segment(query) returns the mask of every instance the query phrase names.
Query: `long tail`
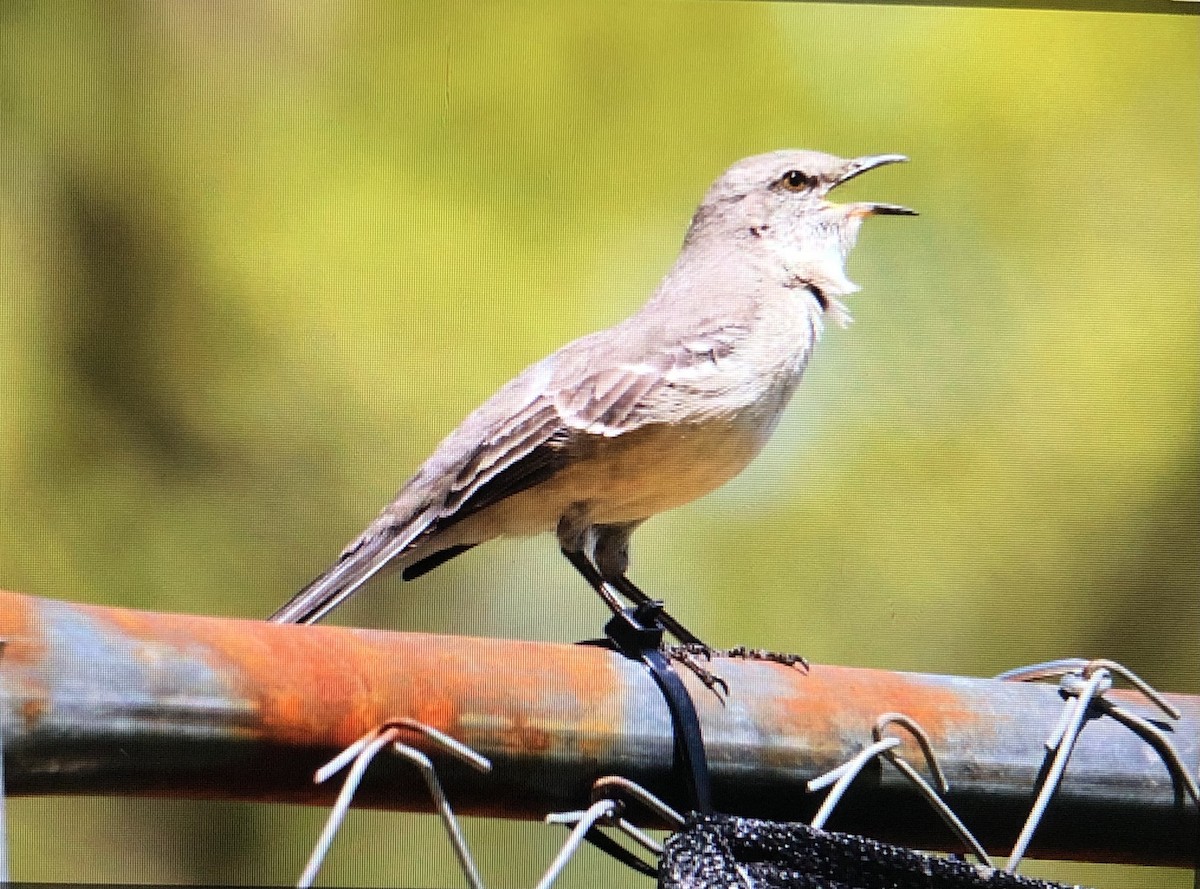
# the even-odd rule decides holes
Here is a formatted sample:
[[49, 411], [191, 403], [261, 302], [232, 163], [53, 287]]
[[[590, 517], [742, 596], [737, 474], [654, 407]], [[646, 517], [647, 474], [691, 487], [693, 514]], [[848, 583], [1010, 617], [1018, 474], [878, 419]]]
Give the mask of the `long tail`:
[[424, 523], [417, 522], [397, 527], [394, 523], [378, 521], [344, 551], [336, 564], [305, 586], [284, 605], [267, 619], [273, 623], [314, 623], [351, 596], [364, 584], [404, 551], [425, 528]]

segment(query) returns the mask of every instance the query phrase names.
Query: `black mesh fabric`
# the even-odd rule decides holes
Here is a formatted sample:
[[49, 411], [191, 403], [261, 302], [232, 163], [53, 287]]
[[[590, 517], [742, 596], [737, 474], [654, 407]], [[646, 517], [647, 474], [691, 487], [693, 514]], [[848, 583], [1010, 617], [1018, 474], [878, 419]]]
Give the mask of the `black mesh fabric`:
[[668, 889], [898, 889], [1066, 889], [1062, 884], [1020, 877], [958, 859], [942, 858], [852, 835], [816, 830], [803, 823], [781, 823], [728, 816], [691, 814], [685, 827], [667, 839], [660, 865], [659, 886]]

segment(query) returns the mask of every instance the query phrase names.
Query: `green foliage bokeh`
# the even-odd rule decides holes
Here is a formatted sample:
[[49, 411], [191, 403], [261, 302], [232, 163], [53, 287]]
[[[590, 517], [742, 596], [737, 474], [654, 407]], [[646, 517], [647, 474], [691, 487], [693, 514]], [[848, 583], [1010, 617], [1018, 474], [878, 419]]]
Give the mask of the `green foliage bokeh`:
[[[903, 151], [913, 163], [865, 175], [844, 193], [917, 206], [921, 218], [869, 221], [850, 261], [855, 325], [828, 331], [787, 418], [759, 462], [723, 491], [650, 523], [635, 538], [633, 575], [708, 641], [801, 651], [818, 661], [984, 676], [1018, 664], [1073, 654], [1113, 656], [1163, 688], [1200, 694], [1200, 67], [1197, 17], [854, 5], [715, 3], [623, 5], [47, 3], [0, 4], [0, 586], [40, 596], [237, 616], [265, 616], [336, 554], [460, 418], [518, 370], [568, 340], [633, 312], [671, 263], [691, 211], [710, 181], [735, 158], [788, 145], [849, 155]], [[288, 808], [160, 802], [32, 800], [11, 805], [14, 875], [20, 879], [281, 882], [293, 880], [323, 813]], [[411, 586], [385, 580], [336, 615], [344, 623], [567, 641], [594, 635], [603, 614], [545, 538], [485, 546]], [[334, 883], [438, 885], [457, 882], [434, 821], [355, 814], [325, 876]], [[469, 824], [491, 885], [531, 885], [561, 838], [538, 825]], [[1099, 885], [1185, 886], [1184, 874], [1098, 870], [1083, 877]], [[627, 878], [581, 859], [566, 885]], [[65, 849], [45, 832], [69, 811], [77, 842]]]

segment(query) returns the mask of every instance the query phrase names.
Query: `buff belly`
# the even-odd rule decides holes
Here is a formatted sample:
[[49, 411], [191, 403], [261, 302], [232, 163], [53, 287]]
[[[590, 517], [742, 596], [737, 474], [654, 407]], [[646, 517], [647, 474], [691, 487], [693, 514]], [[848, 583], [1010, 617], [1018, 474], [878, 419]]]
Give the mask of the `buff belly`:
[[769, 429], [741, 423], [734, 417], [697, 425], [646, 426], [614, 438], [593, 438], [581, 443], [575, 460], [550, 479], [533, 488], [514, 495], [452, 526], [438, 539], [438, 549], [450, 543], [477, 543], [499, 536], [523, 536], [555, 531], [563, 514], [582, 511], [589, 524], [621, 524], [640, 521], [660, 512], [677, 507], [707, 494], [739, 474], [761, 449]]

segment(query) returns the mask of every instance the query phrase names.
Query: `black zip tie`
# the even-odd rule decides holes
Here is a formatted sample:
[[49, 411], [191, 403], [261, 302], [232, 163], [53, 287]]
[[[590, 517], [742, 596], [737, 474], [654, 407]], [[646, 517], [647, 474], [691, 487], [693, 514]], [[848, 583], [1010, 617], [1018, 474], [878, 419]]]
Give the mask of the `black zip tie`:
[[[624, 818], [631, 803], [636, 804], [651, 816], [665, 822], [673, 831], [682, 828], [686, 823], [684, 817], [660, 799], [636, 783], [620, 776], [612, 775], [597, 779], [592, 786], [593, 807], [587, 811], [552, 814], [546, 817], [546, 822], [577, 826], [590, 817], [596, 806], [606, 802], [614, 804], [593, 821], [581, 838], [632, 869], [647, 876], [658, 877], [663, 847]], [[601, 825], [618, 829], [655, 856], [653, 860], [646, 861], [599, 829]], [[556, 866], [549, 871], [546, 877], [553, 881], [566, 864], [556, 862]]]
[[622, 608], [605, 624], [604, 632], [614, 647], [629, 658], [639, 660], [646, 665], [665, 699], [671, 716], [674, 737], [675, 767], [688, 790], [692, 810], [705, 814], [713, 813], [711, 783], [700, 725], [694, 703], [678, 674], [674, 671], [661, 647], [665, 628], [659, 618], [664, 608], [661, 601], [651, 600], [630, 608]]
[[601, 831], [594, 825], [585, 835], [584, 839], [592, 845], [628, 867], [646, 876], [653, 877], [658, 877], [658, 862], [649, 863]]

